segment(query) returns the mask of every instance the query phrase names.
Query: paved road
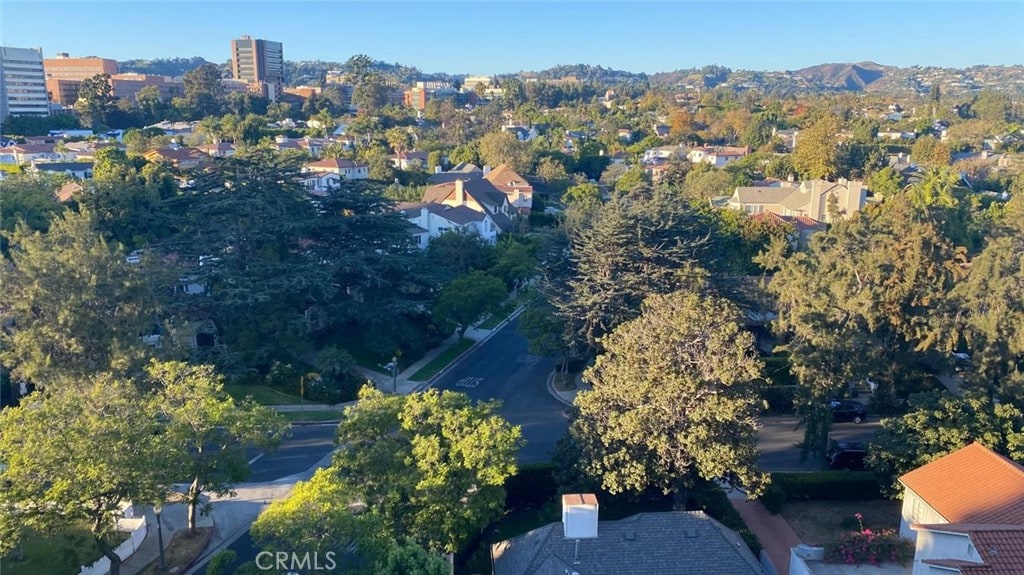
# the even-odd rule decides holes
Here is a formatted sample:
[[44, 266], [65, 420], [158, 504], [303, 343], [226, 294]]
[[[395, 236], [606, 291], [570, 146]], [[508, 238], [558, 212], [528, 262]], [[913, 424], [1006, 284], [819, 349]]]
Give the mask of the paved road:
[[513, 320], [475, 349], [458, 365], [434, 383], [432, 387], [465, 393], [474, 400], [502, 399], [503, 404], [499, 413], [513, 424], [521, 426], [526, 444], [520, 454], [519, 463], [547, 462], [556, 442], [566, 431], [569, 423], [561, 413], [567, 407], [551, 396], [546, 387], [547, 376], [554, 368], [554, 359], [529, 355], [526, 340], [517, 333], [518, 320]]
[[334, 448], [334, 439], [336, 435], [336, 424], [317, 424], [291, 426], [288, 433], [277, 450], [264, 455], [254, 452], [251, 457], [256, 459], [250, 463], [251, 474], [247, 481], [252, 482], [261, 482], [270, 481], [305, 471], [327, 454]]
[[[794, 416], [764, 417], [758, 440], [758, 446], [762, 453], [758, 464], [767, 471], [808, 471], [818, 469], [816, 462], [803, 462], [799, 461], [805, 431], [803, 426], [797, 427], [798, 418]], [[869, 413], [869, 420], [861, 424], [845, 423], [834, 423], [830, 433], [831, 437], [838, 440], [857, 441], [870, 441], [880, 427], [877, 418], [871, 418]]]

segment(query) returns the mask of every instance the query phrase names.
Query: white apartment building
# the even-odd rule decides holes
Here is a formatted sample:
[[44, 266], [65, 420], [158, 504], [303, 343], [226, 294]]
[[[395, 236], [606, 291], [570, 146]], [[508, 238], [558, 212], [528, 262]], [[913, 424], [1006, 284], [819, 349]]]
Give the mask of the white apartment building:
[[45, 116], [49, 115], [49, 107], [42, 53], [41, 49], [35, 49], [0, 47], [0, 121], [10, 115], [26, 115]]

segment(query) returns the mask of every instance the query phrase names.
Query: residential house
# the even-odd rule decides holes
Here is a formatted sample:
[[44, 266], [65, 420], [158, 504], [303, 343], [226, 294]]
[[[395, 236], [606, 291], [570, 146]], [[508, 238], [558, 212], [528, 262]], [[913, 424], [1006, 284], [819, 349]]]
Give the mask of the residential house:
[[649, 149], [645, 151], [641, 159], [642, 164], [653, 163], [659, 160], [666, 160], [680, 159], [687, 156], [687, 150], [683, 145], [677, 146], [662, 146]]
[[899, 480], [904, 488], [900, 535], [915, 541], [914, 575], [948, 575], [952, 573], [998, 575], [1024, 573], [1024, 467], [976, 442], [903, 475]]
[[491, 555], [494, 575], [561, 575], [577, 573], [591, 575], [764, 575], [766, 571], [735, 532], [700, 511], [680, 512], [640, 513], [619, 521], [598, 521], [598, 502], [593, 494], [567, 494], [562, 496], [563, 522], [549, 524], [491, 546]]
[[199, 145], [194, 148], [212, 157], [223, 158], [233, 156], [237, 150], [233, 144], [225, 142], [218, 142], [218, 143]]
[[428, 246], [431, 239], [450, 231], [464, 231], [474, 233], [490, 243], [494, 243], [501, 230], [490, 213], [473, 210], [467, 206], [454, 206], [435, 203], [422, 202], [418, 203], [400, 203], [396, 207], [414, 226], [417, 247], [424, 249]]
[[83, 191], [85, 189], [79, 182], [73, 181], [63, 185], [56, 191], [55, 196], [58, 201], [62, 203], [65, 203], [69, 201], [77, 194]]
[[0, 148], [0, 163], [21, 165], [24, 164], [30, 164], [37, 161], [59, 161], [61, 159], [61, 154], [55, 151], [55, 144], [44, 143], [42, 144], [18, 144], [4, 148]]
[[368, 179], [368, 165], [357, 163], [351, 160], [335, 158], [328, 158], [319, 161], [308, 163], [304, 166], [303, 170], [309, 172], [332, 172], [344, 177], [347, 180]]
[[715, 146], [705, 146], [692, 149], [687, 153], [687, 159], [695, 164], [701, 162], [709, 164], [717, 168], [721, 168], [730, 163], [745, 157], [749, 152], [749, 148], [743, 147]]
[[501, 232], [512, 230], [512, 223], [511, 219], [515, 213], [507, 195], [495, 187], [489, 180], [480, 179], [467, 181], [459, 180], [429, 187], [424, 192], [422, 202], [441, 204], [452, 206], [465, 206], [475, 211], [487, 213], [494, 221]]
[[920, 534], [912, 528], [916, 524], [1012, 524], [1024, 527], [1024, 467], [992, 451], [976, 442], [903, 475], [899, 480], [904, 489], [900, 535], [915, 541]]
[[503, 132], [511, 133], [516, 136], [517, 140], [522, 141], [530, 141], [540, 136], [536, 127], [532, 126], [527, 126], [510, 123], [501, 127]]
[[628, 143], [632, 143], [634, 135], [633, 131], [628, 128], [619, 128], [617, 131], [618, 139], [623, 142]]
[[751, 219], [755, 221], [763, 222], [770, 225], [787, 225], [792, 226], [793, 230], [792, 234], [787, 238], [793, 248], [806, 247], [808, 244], [810, 236], [819, 231], [824, 230], [826, 226], [821, 222], [805, 216], [788, 216], [776, 214], [768, 211], [764, 211], [753, 215]]
[[71, 161], [94, 161], [96, 152], [107, 147], [120, 147], [118, 144], [110, 142], [86, 141], [70, 142], [64, 144], [64, 159]]
[[197, 121], [185, 122], [172, 122], [165, 120], [158, 123], [145, 127], [148, 128], [156, 128], [163, 130], [164, 134], [169, 136], [184, 135], [188, 135], [193, 133], [198, 123]]
[[769, 212], [783, 216], [796, 216], [810, 218], [819, 222], [831, 222], [833, 218], [832, 208], [841, 216], [846, 216], [860, 210], [866, 205], [867, 189], [862, 182], [841, 179], [837, 182], [830, 182], [822, 180], [802, 181], [799, 186], [789, 185], [781, 187], [737, 187], [732, 195], [725, 203], [726, 207], [744, 211], [749, 214]]
[[428, 177], [428, 183], [434, 185], [453, 182], [460, 179], [464, 181], [483, 178], [484, 174], [483, 170], [479, 167], [470, 163], [461, 163], [446, 172], [436, 172]]
[[429, 153], [421, 151], [414, 151], [404, 152], [404, 151], [399, 154], [395, 154], [390, 158], [392, 166], [398, 169], [404, 170], [425, 169], [427, 165]]
[[326, 195], [331, 190], [340, 188], [343, 177], [335, 172], [318, 172], [310, 171], [302, 173], [302, 183], [306, 190], [312, 194], [321, 196]]
[[[914, 542], [915, 549], [913, 565], [904, 568], [889, 564], [868, 568], [882, 575], [1019, 575], [1024, 573], [1024, 467], [976, 442], [905, 474], [899, 480], [904, 487], [900, 535]], [[857, 575], [863, 572], [852, 565], [828, 565], [829, 569], [819, 568], [821, 549], [800, 546], [791, 553], [790, 575]]]
[[669, 136], [671, 130], [670, 126], [663, 124], [654, 124], [653, 128], [654, 134], [658, 137], [665, 137]]
[[877, 138], [887, 140], [898, 141], [903, 140], [910, 141], [916, 139], [917, 136], [915, 132], [907, 132], [896, 130], [879, 130], [876, 135]]
[[209, 160], [209, 156], [198, 149], [192, 148], [173, 148], [169, 147], [146, 151], [143, 155], [150, 162], [167, 163], [181, 169], [194, 169], [206, 164]]
[[496, 188], [507, 196], [509, 201], [519, 214], [528, 214], [532, 208], [533, 186], [506, 164], [502, 164], [490, 171], [485, 167], [483, 179], [489, 181]]
[[93, 163], [89, 162], [33, 162], [31, 165], [31, 171], [38, 173], [53, 174], [62, 174], [70, 176], [80, 180], [91, 179], [93, 175]]
[[787, 152], [792, 152], [796, 147], [799, 130], [795, 129], [780, 130], [776, 128], [773, 128], [773, 138], [777, 138], [781, 141]]

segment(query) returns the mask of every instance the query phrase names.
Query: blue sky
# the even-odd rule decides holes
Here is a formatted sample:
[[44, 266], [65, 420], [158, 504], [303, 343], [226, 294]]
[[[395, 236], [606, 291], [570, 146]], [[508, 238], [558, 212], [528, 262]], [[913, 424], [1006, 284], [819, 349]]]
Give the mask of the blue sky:
[[217, 63], [229, 59], [230, 40], [243, 34], [283, 42], [286, 60], [316, 59], [342, 61], [357, 53], [434, 72], [489, 74], [542, 69], [559, 64], [585, 63], [638, 72], [653, 72], [720, 64], [735, 69], [775, 70], [794, 69], [821, 63], [871, 61], [893, 66], [930, 65], [964, 67], [976, 64], [1024, 64], [1024, 2], [1011, 0], [1000, 2], [762, 2], [696, 1], [618, 2], [607, 1], [509, 2], [468, 1], [366, 2], [276, 0], [173, 2], [159, 0], [101, 1], [0, 0], [0, 42], [9, 47], [42, 47], [47, 58], [58, 52], [118, 59], [201, 56]]

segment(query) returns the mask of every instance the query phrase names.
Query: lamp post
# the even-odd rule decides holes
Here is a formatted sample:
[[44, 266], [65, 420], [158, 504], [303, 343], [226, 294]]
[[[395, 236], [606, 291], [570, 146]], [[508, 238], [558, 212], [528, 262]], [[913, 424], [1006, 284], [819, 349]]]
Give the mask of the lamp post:
[[157, 520], [158, 534], [159, 560], [159, 570], [161, 573], [166, 571], [163, 539], [162, 534], [162, 523], [161, 519], [162, 507], [161, 505], [154, 505], [153, 510]]
[[392, 377], [393, 383], [393, 393], [397, 394], [397, 375], [398, 371], [397, 360], [397, 356], [393, 356], [391, 363], [389, 365]]

